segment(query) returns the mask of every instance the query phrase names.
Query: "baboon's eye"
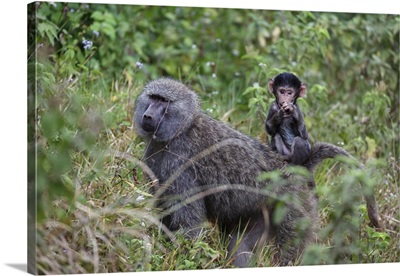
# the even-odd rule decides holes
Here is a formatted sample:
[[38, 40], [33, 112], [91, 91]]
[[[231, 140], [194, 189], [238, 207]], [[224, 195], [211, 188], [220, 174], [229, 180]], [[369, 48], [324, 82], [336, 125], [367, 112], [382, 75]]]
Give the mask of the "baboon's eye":
[[150, 99], [163, 102], [168, 102], [168, 100], [161, 96], [154, 94], [150, 95], [149, 94]]

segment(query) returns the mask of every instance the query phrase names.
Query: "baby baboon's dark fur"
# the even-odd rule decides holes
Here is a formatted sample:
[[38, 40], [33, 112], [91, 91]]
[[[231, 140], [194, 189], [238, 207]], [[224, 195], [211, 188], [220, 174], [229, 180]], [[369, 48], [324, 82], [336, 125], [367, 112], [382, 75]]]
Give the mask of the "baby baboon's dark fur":
[[[156, 205], [163, 210], [162, 221], [170, 230], [182, 230], [187, 237], [196, 237], [201, 231], [202, 222], [207, 220], [217, 223], [223, 235], [231, 238], [228, 247], [230, 257], [234, 258], [234, 265], [241, 267], [247, 266], [254, 251], [261, 246], [265, 240], [273, 237], [280, 251], [277, 259], [280, 264], [285, 265], [297, 259], [307, 244], [314, 240], [316, 227], [318, 223], [317, 203], [312, 191], [307, 186], [307, 181], [301, 182], [288, 180], [282, 185], [272, 185], [271, 182], [259, 180], [259, 175], [265, 172], [284, 169], [287, 165], [283, 156], [276, 153], [256, 139], [251, 138], [201, 112], [196, 94], [183, 84], [172, 79], [162, 78], [147, 84], [137, 99], [135, 106], [134, 121], [136, 131], [147, 142], [144, 161], [158, 178], [159, 184], [155, 190]], [[279, 221], [273, 219], [277, 210], [277, 202], [283, 203], [287, 211]], [[312, 169], [320, 160], [318, 155], [311, 155], [306, 166]]]

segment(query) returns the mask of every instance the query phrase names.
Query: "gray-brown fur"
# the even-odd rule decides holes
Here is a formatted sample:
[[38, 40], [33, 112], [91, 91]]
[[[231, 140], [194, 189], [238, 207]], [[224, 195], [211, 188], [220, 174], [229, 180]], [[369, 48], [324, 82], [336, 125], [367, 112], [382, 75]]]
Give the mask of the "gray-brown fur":
[[[312, 145], [310, 157], [302, 164], [308, 169], [313, 172], [318, 164], [323, 160], [329, 158], [333, 158], [337, 156], [342, 155], [347, 157], [354, 158], [352, 155], [342, 148], [328, 143], [318, 142]], [[380, 221], [377, 204], [373, 193], [365, 193], [365, 187], [363, 187], [364, 197], [366, 201], [368, 215], [371, 223], [378, 230], [382, 228]], [[364, 167], [361, 164], [358, 165], [362, 168]]]
[[[289, 177], [286, 182], [278, 186], [266, 181], [260, 181], [258, 177], [261, 173], [284, 169], [287, 165], [283, 156], [276, 153], [256, 139], [251, 138], [201, 112], [196, 94], [183, 84], [171, 79], [162, 78], [151, 82], [144, 87], [135, 104], [134, 123], [136, 131], [146, 142], [144, 161], [159, 180], [159, 184], [154, 191], [156, 200], [156, 206], [162, 209], [162, 221], [171, 231], [180, 230], [188, 237], [195, 237], [200, 233], [202, 223], [207, 220], [216, 223], [224, 237], [231, 237], [228, 246], [229, 255], [234, 259], [233, 264], [240, 267], [248, 266], [253, 253], [267, 239], [274, 240], [281, 252], [275, 260], [284, 265], [296, 260], [302, 253], [306, 245], [314, 240], [316, 227], [318, 223], [317, 203], [312, 191], [307, 186], [307, 181], [298, 183]], [[277, 204], [285, 198], [284, 204], [287, 208], [287, 212], [281, 221], [276, 224], [273, 220]], [[319, 161], [309, 158], [310, 168]], [[150, 129], [155, 131], [146, 131], [142, 128]], [[304, 227], [298, 228], [299, 222]]]

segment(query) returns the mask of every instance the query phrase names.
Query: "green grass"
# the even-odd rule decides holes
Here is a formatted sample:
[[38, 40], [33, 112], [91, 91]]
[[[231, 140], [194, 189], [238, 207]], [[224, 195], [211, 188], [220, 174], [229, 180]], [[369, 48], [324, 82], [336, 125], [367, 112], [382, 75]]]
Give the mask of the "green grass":
[[[218, 229], [206, 224], [204, 233], [197, 240], [189, 241], [181, 237], [168, 242], [160, 229], [156, 211], [151, 206], [151, 196], [149, 190], [152, 184], [144, 175], [144, 171], [138, 162], [143, 152], [144, 145], [134, 132], [131, 126], [122, 122], [129, 121], [134, 98], [140, 90], [139, 85], [131, 89], [124, 85], [112, 102], [94, 97], [88, 105], [95, 106], [95, 113], [99, 110], [118, 110], [117, 114], [112, 114], [94, 139], [86, 137], [89, 141], [84, 142], [73, 140], [67, 151], [71, 157], [71, 168], [59, 178], [73, 192], [70, 197], [57, 196], [52, 199], [43, 194], [40, 200], [45, 200], [48, 205], [44, 206], [46, 215], [38, 224], [38, 267], [40, 272], [48, 274], [129, 271], [148, 271], [194, 269], [223, 268], [232, 266], [226, 259], [226, 248], [219, 238]], [[367, 172], [372, 170], [379, 209], [385, 231], [380, 233], [369, 227], [365, 204], [360, 198], [360, 187], [354, 179], [355, 172], [339, 162], [328, 161], [319, 166], [315, 176], [320, 203], [319, 209], [322, 226], [318, 246], [310, 247], [305, 256], [305, 263], [316, 264], [346, 263], [395, 262], [399, 261], [399, 215], [397, 211], [399, 206], [398, 169], [399, 163], [390, 157], [384, 164], [367, 164]], [[257, 258], [255, 266], [270, 266], [274, 248], [268, 245]], [[83, 93], [77, 85], [68, 88], [71, 94], [79, 95]], [[74, 120], [85, 125], [86, 112], [82, 112]], [[137, 158], [119, 157], [113, 151], [126, 152]], [[49, 149], [58, 145], [56, 141], [42, 141]], [[355, 195], [349, 198], [347, 184], [355, 182], [351, 185]], [[87, 148], [80, 149], [78, 144], [90, 143]], [[346, 228], [352, 224], [350, 232], [346, 234]], [[313, 258], [315, 251], [320, 258]], [[56, 110], [62, 110], [61, 106], [57, 106]], [[130, 96], [132, 102], [126, 103]], [[65, 117], [71, 114], [66, 111]], [[79, 124], [71, 126], [79, 128]], [[174, 233], [168, 233], [172, 238]]]

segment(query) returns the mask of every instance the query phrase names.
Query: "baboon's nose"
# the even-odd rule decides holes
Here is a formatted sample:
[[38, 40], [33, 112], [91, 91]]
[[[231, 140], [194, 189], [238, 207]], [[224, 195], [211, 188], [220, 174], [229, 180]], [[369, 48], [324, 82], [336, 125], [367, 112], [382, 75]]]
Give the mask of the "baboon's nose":
[[156, 128], [156, 121], [155, 123], [151, 115], [147, 115], [145, 114], [143, 115], [142, 124], [142, 129], [148, 132], [154, 132]]

